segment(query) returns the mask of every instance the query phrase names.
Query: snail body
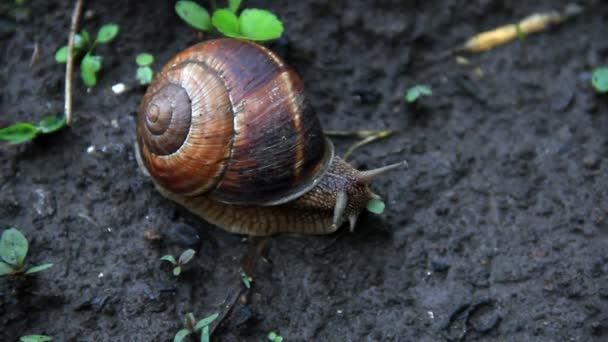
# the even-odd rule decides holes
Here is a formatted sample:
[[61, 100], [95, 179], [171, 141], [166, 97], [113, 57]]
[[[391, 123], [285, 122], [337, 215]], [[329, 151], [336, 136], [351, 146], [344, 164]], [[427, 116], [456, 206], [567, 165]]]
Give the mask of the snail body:
[[332, 233], [347, 219], [354, 228], [356, 219], [369, 200], [378, 197], [367, 186], [373, 177], [400, 166], [401, 163], [370, 171], [358, 171], [334, 154], [333, 145], [324, 135], [319, 121], [306, 98], [302, 80], [272, 52], [256, 43], [231, 39], [217, 39], [194, 45], [172, 58], [157, 75], [149, 87], [138, 110], [137, 127], [137, 161], [162, 194], [210, 222], [230, 232], [251, 235], [271, 235], [284, 232], [315, 234]]

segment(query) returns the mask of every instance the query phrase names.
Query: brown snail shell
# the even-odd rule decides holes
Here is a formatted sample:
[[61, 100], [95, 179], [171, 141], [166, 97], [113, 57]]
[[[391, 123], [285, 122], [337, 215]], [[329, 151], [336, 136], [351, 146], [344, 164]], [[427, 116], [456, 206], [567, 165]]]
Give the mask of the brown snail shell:
[[[183, 51], [171, 59], [156, 76], [147, 91], [139, 108], [137, 122], [137, 156], [141, 166], [151, 177], [163, 195], [183, 205], [197, 214], [229, 231], [254, 235], [267, 235], [288, 231], [320, 234], [333, 231], [347, 218], [353, 226], [357, 216], [369, 199], [378, 197], [366, 185], [372, 177], [371, 171], [358, 171], [334, 155], [333, 145], [324, 135], [320, 124], [305, 95], [302, 80], [270, 50], [251, 42], [231, 39], [216, 39], [197, 44]], [[374, 176], [401, 165], [375, 170]]]
[[301, 79], [269, 51], [259, 45], [238, 40], [222, 39], [195, 45], [174, 57], [152, 82], [142, 102], [138, 121], [138, 140], [144, 164], [156, 182], [171, 192], [190, 195], [208, 194], [209, 197], [225, 203], [242, 204], [276, 204], [285, 202], [312, 188], [333, 159], [333, 146], [323, 135], [319, 121], [306, 100]]

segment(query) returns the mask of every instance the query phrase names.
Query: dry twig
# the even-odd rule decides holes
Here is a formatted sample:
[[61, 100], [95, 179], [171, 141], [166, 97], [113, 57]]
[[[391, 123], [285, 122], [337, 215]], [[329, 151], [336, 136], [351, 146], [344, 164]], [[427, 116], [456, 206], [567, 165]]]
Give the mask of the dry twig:
[[72, 117], [72, 92], [73, 94], [72, 86], [74, 62], [74, 49], [75, 37], [83, 6], [84, 0], [76, 0], [75, 8], [72, 15], [69, 36], [66, 66], [65, 81], [65, 104], [64, 108], [66, 119], [66, 124], [70, 125]]

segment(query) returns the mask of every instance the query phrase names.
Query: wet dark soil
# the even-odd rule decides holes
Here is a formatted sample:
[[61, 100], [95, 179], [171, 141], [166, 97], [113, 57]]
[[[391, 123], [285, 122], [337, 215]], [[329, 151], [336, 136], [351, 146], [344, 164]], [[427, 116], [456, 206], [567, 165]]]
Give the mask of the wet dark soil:
[[[435, 57], [475, 33], [520, 19], [532, 13], [564, 8], [568, 1], [313, 1], [245, 2], [245, 6], [271, 9], [283, 19], [287, 30], [283, 40], [272, 45], [302, 77], [325, 129], [398, 129], [398, 135], [356, 151], [352, 164], [367, 169], [407, 158], [411, 166], [374, 182], [374, 189], [386, 199], [388, 209], [380, 216], [366, 215], [353, 233], [343, 232], [330, 236], [277, 236], [268, 241], [268, 261], [259, 262], [247, 303], [239, 301], [212, 334], [219, 341], [264, 341], [269, 331], [277, 331], [288, 341], [603, 341], [608, 339], [608, 126], [608, 97], [595, 95], [589, 84], [590, 70], [608, 62], [608, 7], [603, 1], [582, 1], [585, 12], [560, 26], [479, 55], [468, 56], [469, 65]], [[0, 146], [0, 228], [19, 227], [31, 241], [28, 264], [51, 262], [56, 266], [28, 280], [0, 278], [0, 341], [16, 341], [20, 335], [39, 333], [54, 336], [56, 341], [169, 341], [180, 328], [187, 311], [200, 318], [222, 310], [243, 289], [240, 276], [241, 258], [250, 244], [246, 237], [228, 234], [162, 198], [138, 169], [134, 157], [135, 111], [145, 89], [136, 87], [122, 96], [113, 94], [110, 87], [119, 81], [134, 85], [135, 55], [145, 51], [156, 55], [155, 69], [177, 52], [201, 39], [173, 14], [170, 1], [87, 1], [82, 27], [93, 33], [104, 23], [115, 22], [122, 28], [116, 41], [97, 50], [104, 58], [99, 84], [88, 92], [78, 78], [75, 84], [75, 121], [68, 129], [21, 146]], [[19, 121], [38, 122], [44, 115], [62, 113], [64, 68], [53, 61], [53, 52], [66, 42], [73, 1], [31, 1], [24, 5], [32, 11], [29, 18], [4, 13], [0, 20], [0, 127]], [[159, 258], [166, 253], [177, 254], [189, 247], [199, 252], [178, 279]], [[407, 105], [402, 97], [407, 88], [418, 83], [429, 84], [434, 92], [417, 106]], [[156, 229], [163, 235], [159, 243], [145, 240], [144, 231]], [[35, 44], [41, 49], [39, 62], [29, 66]], [[352, 140], [334, 140], [341, 153]]]

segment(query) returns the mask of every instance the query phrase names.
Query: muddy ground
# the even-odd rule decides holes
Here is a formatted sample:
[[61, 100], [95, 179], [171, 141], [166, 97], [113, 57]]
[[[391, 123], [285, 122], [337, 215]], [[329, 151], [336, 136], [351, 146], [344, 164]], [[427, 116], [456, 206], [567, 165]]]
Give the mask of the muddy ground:
[[[325, 129], [399, 129], [395, 136], [355, 152], [352, 164], [367, 169], [407, 158], [411, 166], [374, 182], [374, 189], [388, 201], [383, 216], [365, 215], [355, 232], [316, 237], [278, 236], [269, 241], [269, 262], [258, 265], [249, 303], [237, 305], [212, 335], [218, 341], [264, 341], [269, 331], [277, 331], [288, 341], [602, 341], [608, 339], [608, 162], [608, 97], [595, 95], [589, 84], [591, 68], [608, 63], [608, 6], [600, 1], [584, 1], [585, 13], [554, 29], [469, 58], [470, 66], [457, 64], [453, 58], [434, 60], [434, 56], [455, 46], [474, 33], [523, 18], [531, 13], [563, 8], [569, 1], [316, 1], [245, 2], [245, 6], [271, 9], [285, 22], [285, 38], [274, 46], [303, 78]], [[28, 264], [51, 262], [56, 266], [30, 279], [0, 279], [0, 341], [15, 341], [23, 334], [44, 333], [60, 341], [169, 341], [181, 327], [185, 312], [202, 317], [221, 311], [241, 288], [240, 259], [250, 243], [244, 237], [226, 233], [162, 198], [138, 170], [133, 152], [135, 112], [144, 90], [140, 87], [117, 97], [109, 88], [117, 82], [134, 83], [136, 54], [146, 51], [156, 55], [155, 70], [174, 54], [200, 39], [174, 15], [171, 1], [108, 1], [86, 1], [90, 16], [81, 25], [93, 33], [104, 23], [117, 22], [122, 31], [114, 42], [97, 50], [105, 59], [98, 86], [88, 91], [78, 78], [75, 84], [75, 119], [71, 128], [22, 146], [0, 146], [0, 228], [19, 227], [32, 242]], [[52, 60], [55, 49], [65, 43], [73, 1], [31, 0], [24, 5], [32, 11], [29, 19], [4, 13], [0, 20], [0, 127], [21, 121], [38, 122], [44, 115], [62, 113], [64, 69]], [[158, 258], [167, 253], [177, 254], [190, 246], [199, 253], [177, 280]], [[435, 93], [415, 108], [403, 101], [404, 90], [416, 83], [429, 83]], [[143, 239], [146, 229], [159, 229], [164, 236], [158, 245]], [[35, 43], [40, 47], [40, 61], [29, 67]], [[352, 140], [334, 140], [342, 153]]]

